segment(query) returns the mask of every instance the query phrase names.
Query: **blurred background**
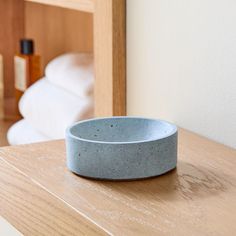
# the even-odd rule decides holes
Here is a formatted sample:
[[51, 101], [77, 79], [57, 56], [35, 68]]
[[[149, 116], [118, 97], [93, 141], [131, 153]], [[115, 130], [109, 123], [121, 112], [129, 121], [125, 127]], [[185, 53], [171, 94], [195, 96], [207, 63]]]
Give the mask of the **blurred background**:
[[10, 0], [0, 0], [0, 7], [0, 93], [1, 97], [0, 102], [0, 145], [3, 146], [9, 144], [14, 145], [63, 138], [66, 127], [75, 122], [84, 119], [93, 117], [93, 95], [94, 73], [93, 50], [93, 16], [85, 6], [85, 11], [80, 11], [72, 9], [55, 6], [51, 4], [41, 4], [36, 1]]
[[[82, 6], [85, 11], [54, 6], [55, 1], [45, 0], [0, 0], [0, 65], [1, 93], [0, 106], [1, 110], [0, 145], [7, 145], [6, 135], [9, 128], [15, 121], [20, 121], [8, 133], [8, 141], [12, 144], [17, 144], [61, 138], [63, 137], [65, 127], [74, 122], [95, 116], [94, 110], [94, 65], [97, 64], [97, 70], [100, 74], [101, 86], [96, 90], [100, 92], [99, 99], [95, 101], [100, 104], [100, 115], [128, 115], [141, 116], [164, 119], [172, 122], [181, 127], [192, 131], [236, 149], [236, 30], [235, 26], [236, 18], [236, 2], [232, 0], [202, 0], [198, 1], [190, 0], [126, 0], [126, 20], [122, 26], [126, 31], [126, 47], [127, 53], [123, 52], [121, 57], [116, 57], [117, 63], [114, 63], [107, 53], [109, 46], [104, 40], [98, 43], [101, 48], [99, 52], [100, 59], [94, 62], [94, 38], [98, 36], [109, 39], [116, 35], [107, 33], [101, 29], [110, 27], [107, 20], [97, 22], [97, 30], [94, 31], [94, 17], [88, 4]], [[127, 84], [124, 78], [119, 81], [120, 74], [124, 73], [125, 78], [125, 69], [111, 69], [121, 61], [126, 61], [127, 69]], [[113, 112], [117, 96], [119, 101], [123, 99], [122, 112]], [[115, 53], [120, 51], [118, 43], [114, 40], [112, 49]], [[28, 51], [30, 47], [32, 39], [34, 50], [29, 54], [23, 52]], [[107, 97], [106, 91], [117, 91], [111, 94], [111, 99]], [[122, 14], [114, 9], [117, 18]], [[107, 103], [113, 111], [107, 112]], [[58, 1], [67, 5], [67, 1]], [[106, 70], [112, 73], [104, 73], [100, 73]], [[105, 75], [106, 79], [101, 80]]]

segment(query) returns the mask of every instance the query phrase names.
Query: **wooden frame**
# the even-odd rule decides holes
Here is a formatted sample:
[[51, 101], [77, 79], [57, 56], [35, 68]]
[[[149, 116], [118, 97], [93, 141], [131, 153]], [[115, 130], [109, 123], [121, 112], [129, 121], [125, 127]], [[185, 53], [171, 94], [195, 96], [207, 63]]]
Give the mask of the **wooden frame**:
[[14, 72], [13, 57], [16, 51], [17, 51], [19, 39], [23, 37], [24, 31], [24, 2], [16, 0], [8, 0], [4, 1], [0, 0], [0, 52], [3, 57], [3, 70], [4, 78], [3, 76], [4, 96], [4, 100], [3, 104], [4, 116], [7, 119], [16, 119], [18, 114], [16, 107], [15, 97], [14, 82]]
[[[126, 30], [125, 23], [126, 15], [126, 0], [26, 0], [27, 1], [68, 8], [93, 13], [94, 44], [95, 66], [95, 116], [115, 116], [126, 115]], [[0, 7], [3, 13], [1, 23], [6, 24], [10, 22], [9, 33], [14, 32], [14, 35], [8, 36], [13, 40], [1, 40], [3, 43], [1, 48], [6, 48], [3, 56], [8, 55], [8, 58], [12, 57], [17, 48], [16, 46], [19, 40], [23, 35], [24, 29], [23, 8], [24, 0], [5, 0], [7, 1], [0, 1]], [[4, 69], [4, 74], [5, 78], [4, 82], [5, 102], [5, 117], [10, 118], [16, 114], [16, 107], [8, 102], [14, 100], [14, 83], [12, 71], [13, 65], [13, 61], [8, 59], [7, 64]], [[0, 26], [0, 37], [3, 39], [4, 32]], [[12, 29], [17, 25], [17, 30]], [[17, 24], [15, 21], [17, 18]]]
[[95, 112], [96, 116], [114, 116], [126, 115], [126, 51], [125, 12], [125, 0], [95, 0], [94, 25], [94, 47], [96, 76], [95, 95]]
[[24, 0], [27, 1], [32, 2], [49, 5], [62, 7], [66, 8], [73, 9], [81, 11], [89, 12], [93, 13], [94, 11], [94, 0]]

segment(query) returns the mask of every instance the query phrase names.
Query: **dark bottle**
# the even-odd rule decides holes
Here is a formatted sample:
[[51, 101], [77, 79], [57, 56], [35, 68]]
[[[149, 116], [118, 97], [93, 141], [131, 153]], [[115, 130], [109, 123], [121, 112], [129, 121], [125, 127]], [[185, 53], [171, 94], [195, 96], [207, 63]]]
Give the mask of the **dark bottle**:
[[42, 76], [41, 69], [41, 67], [40, 56], [34, 54], [34, 43], [32, 39], [21, 39], [20, 42], [20, 53], [16, 54], [14, 57], [15, 80], [15, 91], [17, 104], [19, 102], [20, 98], [23, 94], [26, 89], [35, 82]]

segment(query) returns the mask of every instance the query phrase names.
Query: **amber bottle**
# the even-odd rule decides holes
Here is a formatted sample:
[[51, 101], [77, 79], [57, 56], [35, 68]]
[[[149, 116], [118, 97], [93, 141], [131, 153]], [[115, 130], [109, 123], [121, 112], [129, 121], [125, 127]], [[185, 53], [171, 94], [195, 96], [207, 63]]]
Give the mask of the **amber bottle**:
[[15, 89], [16, 101], [18, 105], [18, 103], [25, 90], [42, 76], [41, 69], [40, 56], [34, 54], [34, 44], [33, 40], [29, 39], [23, 39], [21, 40], [20, 41], [20, 53], [15, 55], [14, 58], [15, 80]]

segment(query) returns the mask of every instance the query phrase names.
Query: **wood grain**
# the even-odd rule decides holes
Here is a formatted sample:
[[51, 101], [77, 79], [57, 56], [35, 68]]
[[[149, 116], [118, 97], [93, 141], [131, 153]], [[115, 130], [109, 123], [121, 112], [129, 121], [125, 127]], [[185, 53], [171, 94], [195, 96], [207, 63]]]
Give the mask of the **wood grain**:
[[7, 132], [11, 125], [13, 125], [14, 122], [9, 120], [4, 120], [1, 116], [0, 121], [0, 147], [9, 145], [8, 141], [7, 140]]
[[101, 235], [105, 235], [105, 232], [91, 222], [87, 220], [73, 209], [51, 194], [29, 178], [19, 171], [0, 159], [0, 214], [5, 218], [24, 235]]
[[106, 0], [101, 1], [99, 0], [95, 0], [94, 23], [94, 43], [95, 65], [96, 86], [95, 87], [95, 116], [115, 116], [126, 115], [126, 34], [125, 19], [126, 13], [125, 9], [126, 4], [126, 0], [112, 0], [114, 1]]
[[29, 2], [25, 2], [25, 37], [34, 39], [36, 46], [36, 53], [40, 55], [42, 59], [42, 67], [44, 68], [50, 60], [59, 55], [68, 52], [93, 52], [93, 19], [92, 14], [66, 9]]
[[4, 112], [3, 107], [4, 103], [3, 92], [3, 88], [1, 88], [0, 91], [0, 118], [1, 120], [4, 116]]
[[66, 8], [82, 11], [89, 12], [93, 12], [94, 10], [94, 0], [24, 0], [27, 1], [34, 2], [49, 5]]
[[[114, 235], [212, 235], [232, 236], [236, 230], [235, 220], [236, 210], [236, 150], [223, 146], [192, 133], [181, 129], [179, 135], [178, 165], [177, 169], [165, 175], [155, 178], [146, 180], [129, 182], [109, 182], [89, 180], [76, 176], [67, 170], [65, 160], [65, 150], [64, 141], [57, 141], [12, 147], [7, 147], [0, 149], [0, 155], [4, 160], [17, 168], [46, 189], [98, 225], [107, 232]], [[14, 222], [13, 217], [10, 222]]]
[[13, 57], [17, 50], [19, 46], [19, 39], [23, 37], [24, 33], [24, 0], [8, 0], [6, 1], [0, 1], [0, 52], [3, 56], [4, 70], [4, 80], [3, 78], [4, 86], [4, 113], [6, 119], [13, 119], [18, 118], [17, 105], [16, 107], [14, 84], [14, 70]]

